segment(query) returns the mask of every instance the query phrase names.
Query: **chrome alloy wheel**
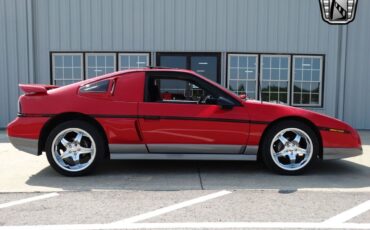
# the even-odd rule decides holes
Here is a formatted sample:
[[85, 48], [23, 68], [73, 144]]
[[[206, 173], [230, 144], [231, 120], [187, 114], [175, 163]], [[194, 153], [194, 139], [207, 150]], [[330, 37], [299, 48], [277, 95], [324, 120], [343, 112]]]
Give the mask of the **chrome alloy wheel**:
[[313, 146], [312, 141], [308, 134], [301, 129], [293, 128], [287, 128], [277, 133], [273, 139], [270, 148], [270, 152], [273, 160], [277, 166], [285, 170], [289, 171], [293, 171], [298, 170], [306, 166], [310, 161], [312, 157], [313, 153]]
[[55, 137], [52, 143], [52, 155], [55, 162], [58, 166], [67, 171], [74, 172], [82, 171], [91, 165], [96, 155], [96, 145], [91, 135], [85, 131], [81, 129], [77, 128], [70, 128], [62, 131]]

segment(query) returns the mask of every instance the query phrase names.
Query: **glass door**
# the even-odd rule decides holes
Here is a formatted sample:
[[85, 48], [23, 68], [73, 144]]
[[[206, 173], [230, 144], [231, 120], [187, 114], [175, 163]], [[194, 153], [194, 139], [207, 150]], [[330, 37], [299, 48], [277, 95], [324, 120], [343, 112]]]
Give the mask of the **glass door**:
[[215, 82], [218, 82], [218, 73], [217, 75], [218, 67], [217, 56], [191, 56], [190, 59], [191, 62], [190, 69], [199, 74], [206, 77], [211, 80]]
[[189, 69], [215, 82], [220, 83], [220, 53], [157, 53], [157, 65], [163, 67]]

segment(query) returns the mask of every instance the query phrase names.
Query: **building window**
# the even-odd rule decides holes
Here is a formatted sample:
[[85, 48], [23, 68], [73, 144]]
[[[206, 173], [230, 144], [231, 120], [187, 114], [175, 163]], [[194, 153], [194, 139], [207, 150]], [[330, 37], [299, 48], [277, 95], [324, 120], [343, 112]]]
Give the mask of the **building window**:
[[247, 94], [249, 98], [257, 99], [257, 77], [258, 57], [257, 55], [237, 54], [228, 54], [228, 88], [234, 92], [238, 95]]
[[83, 55], [78, 53], [58, 53], [52, 55], [53, 84], [60, 86], [66, 85], [83, 80], [82, 61]]
[[303, 106], [321, 106], [322, 88], [322, 57], [318, 56], [294, 56], [293, 61], [294, 70], [293, 73], [293, 94], [292, 98], [293, 102], [292, 105]]
[[[74, 53], [70, 52], [51, 52], [51, 77], [52, 75], [51, 83], [60, 86], [71, 84], [82, 80], [110, 73], [116, 71], [117, 68], [121, 70], [137, 68], [143, 68], [149, 65], [149, 59], [150, 53], [128, 53], [108, 52], [104, 53], [96, 52], [98, 53], [90, 52], [78, 52]], [[116, 59], [118, 55], [119, 60]], [[119, 65], [117, 66], [117, 60]]]
[[147, 66], [149, 66], [149, 53], [120, 53], [119, 56], [119, 70], [133, 69], [140, 68], [144, 68]]
[[109, 73], [114, 72], [116, 69], [116, 54], [114, 53], [87, 53], [85, 56], [86, 74], [86, 78], [90, 78], [103, 75]]
[[280, 103], [289, 104], [288, 92], [290, 75], [289, 71], [290, 67], [290, 56], [286, 55], [262, 55], [261, 72], [261, 80], [260, 78], [261, 86], [261, 96], [263, 101], [266, 101]]
[[227, 84], [228, 89], [239, 95], [246, 94], [249, 98], [278, 103], [282, 103], [295, 106], [320, 107], [322, 103], [323, 94], [322, 90], [323, 84], [323, 71], [324, 55], [308, 55], [278, 54], [238, 54], [228, 54], [227, 77], [228, 75]]

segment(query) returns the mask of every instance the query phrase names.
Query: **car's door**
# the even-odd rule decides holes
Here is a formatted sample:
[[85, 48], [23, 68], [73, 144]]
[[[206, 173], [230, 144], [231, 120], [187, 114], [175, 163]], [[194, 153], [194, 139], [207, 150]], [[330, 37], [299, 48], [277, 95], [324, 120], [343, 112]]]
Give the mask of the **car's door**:
[[[146, 82], [144, 102], [139, 103], [139, 121], [144, 140], [147, 144], [148, 150], [153, 153], [243, 153], [247, 142], [249, 129], [248, 116], [246, 108], [224, 92], [216, 87], [190, 74], [176, 73], [148, 72]], [[215, 103], [215, 98], [221, 96], [236, 104], [231, 108], [222, 108]]]

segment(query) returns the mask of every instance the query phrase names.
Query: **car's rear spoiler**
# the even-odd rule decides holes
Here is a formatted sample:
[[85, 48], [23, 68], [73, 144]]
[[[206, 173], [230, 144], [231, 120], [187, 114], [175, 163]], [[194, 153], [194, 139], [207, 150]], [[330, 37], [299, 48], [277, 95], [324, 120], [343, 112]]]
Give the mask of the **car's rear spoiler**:
[[51, 89], [58, 88], [58, 86], [52, 85], [34, 84], [19, 84], [19, 86], [23, 92], [28, 95], [39, 94], [47, 94], [47, 91]]

